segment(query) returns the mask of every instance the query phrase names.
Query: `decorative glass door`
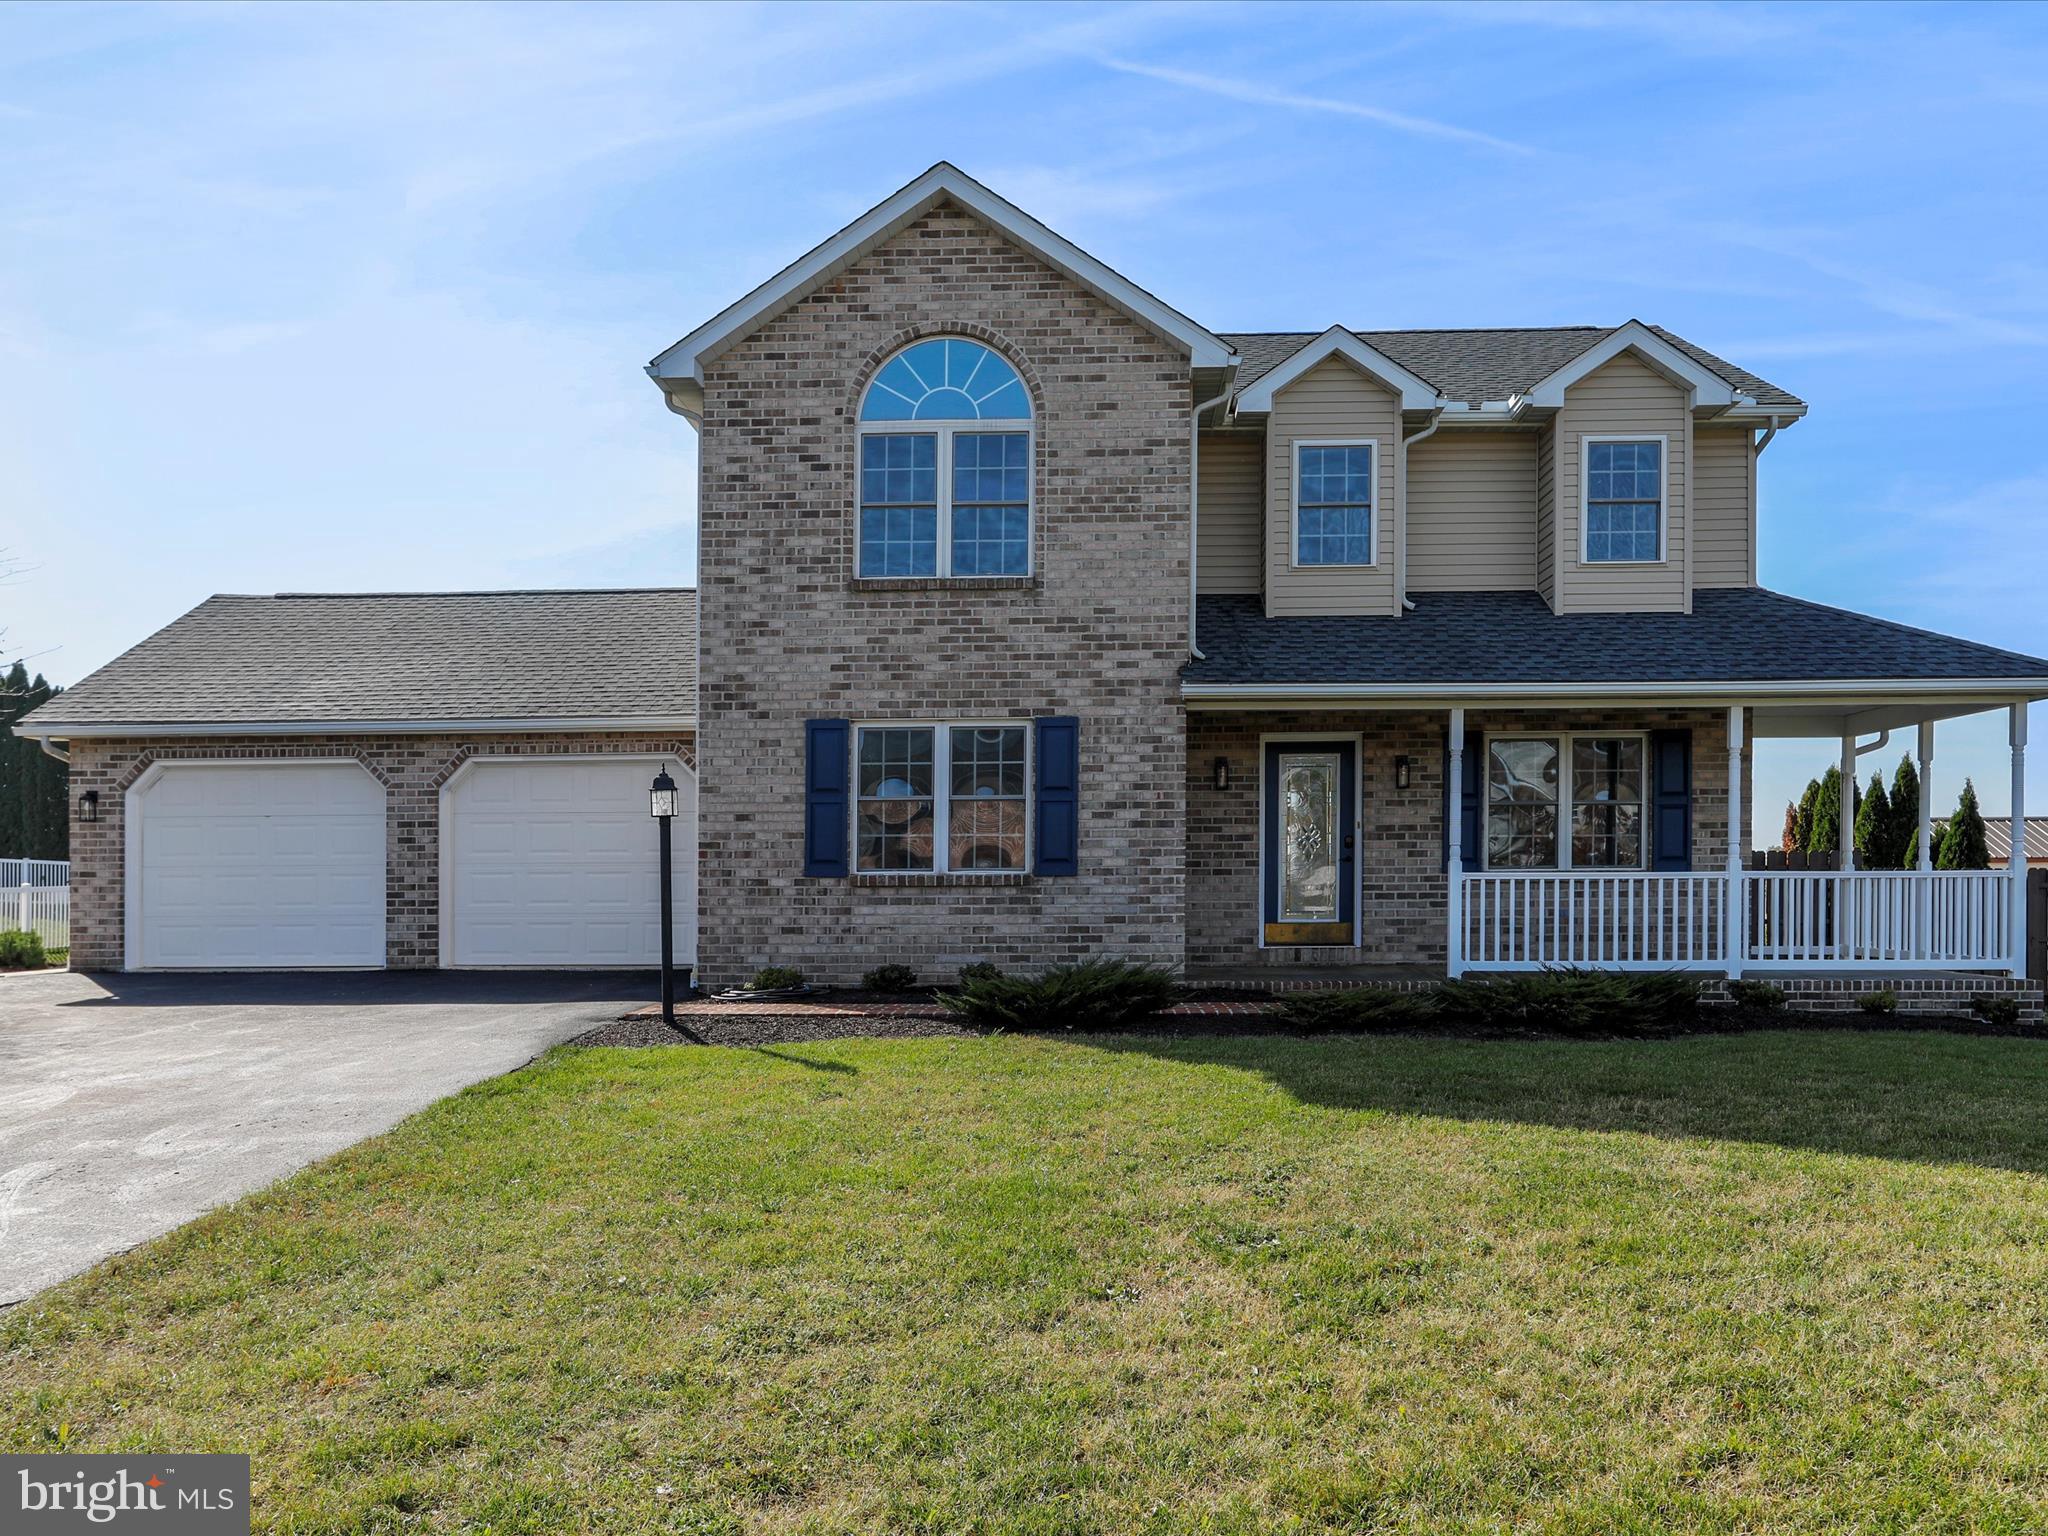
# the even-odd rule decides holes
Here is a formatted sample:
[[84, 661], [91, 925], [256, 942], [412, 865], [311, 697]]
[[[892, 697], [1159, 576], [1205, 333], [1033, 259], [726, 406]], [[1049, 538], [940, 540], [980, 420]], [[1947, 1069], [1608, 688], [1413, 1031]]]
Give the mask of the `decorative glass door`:
[[1356, 871], [1356, 774], [1354, 745], [1347, 742], [1275, 742], [1266, 747], [1264, 785], [1264, 934], [1267, 945], [1348, 945], [1355, 941]]

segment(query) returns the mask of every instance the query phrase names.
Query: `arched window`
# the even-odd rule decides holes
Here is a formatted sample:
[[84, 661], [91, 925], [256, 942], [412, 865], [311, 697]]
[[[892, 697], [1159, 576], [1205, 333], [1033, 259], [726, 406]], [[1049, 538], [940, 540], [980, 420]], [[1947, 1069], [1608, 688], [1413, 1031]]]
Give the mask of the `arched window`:
[[864, 577], [1015, 576], [1030, 572], [1031, 407], [1028, 394], [1015, 369], [992, 349], [965, 338], [943, 337], [916, 342], [889, 359], [870, 382], [860, 407], [859, 575]]

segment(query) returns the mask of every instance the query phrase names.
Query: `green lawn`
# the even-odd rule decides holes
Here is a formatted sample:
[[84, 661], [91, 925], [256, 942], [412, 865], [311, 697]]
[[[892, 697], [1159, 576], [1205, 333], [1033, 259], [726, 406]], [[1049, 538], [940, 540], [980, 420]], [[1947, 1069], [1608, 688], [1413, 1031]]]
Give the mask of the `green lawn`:
[[562, 1052], [0, 1317], [0, 1449], [244, 1449], [254, 1453], [258, 1528], [285, 1531], [703, 1531], [2040, 1532], [2048, 1482], [2048, 1043], [1931, 1035], [1770, 1034], [1614, 1045], [1369, 1041], [922, 1040], [723, 1050]]

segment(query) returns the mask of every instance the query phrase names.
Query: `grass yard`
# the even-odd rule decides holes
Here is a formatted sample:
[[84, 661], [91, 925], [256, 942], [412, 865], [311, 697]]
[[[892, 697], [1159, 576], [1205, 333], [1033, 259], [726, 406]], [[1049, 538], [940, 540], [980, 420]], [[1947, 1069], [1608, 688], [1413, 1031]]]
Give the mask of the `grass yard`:
[[1889, 1033], [1756, 1035], [1600, 1045], [1377, 1040], [918, 1040], [733, 1050], [569, 1051], [445, 1102], [386, 1136], [0, 1316], [0, 1449], [252, 1451], [258, 1528], [279, 1531], [1556, 1532], [2041, 1531], [2048, 1487], [2048, 1044]]

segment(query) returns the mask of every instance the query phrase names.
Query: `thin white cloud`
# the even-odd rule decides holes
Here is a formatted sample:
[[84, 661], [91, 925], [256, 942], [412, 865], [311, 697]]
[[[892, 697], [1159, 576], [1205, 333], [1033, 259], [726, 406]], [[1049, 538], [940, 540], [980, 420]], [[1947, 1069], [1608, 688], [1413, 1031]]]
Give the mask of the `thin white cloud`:
[[1374, 123], [1408, 134], [1468, 144], [1520, 156], [1534, 156], [1544, 153], [1534, 147], [1456, 125], [1346, 99], [1293, 92], [1244, 81], [1098, 53], [1090, 56], [1101, 67], [1125, 74], [1147, 78], [1249, 104], [1346, 117]]

